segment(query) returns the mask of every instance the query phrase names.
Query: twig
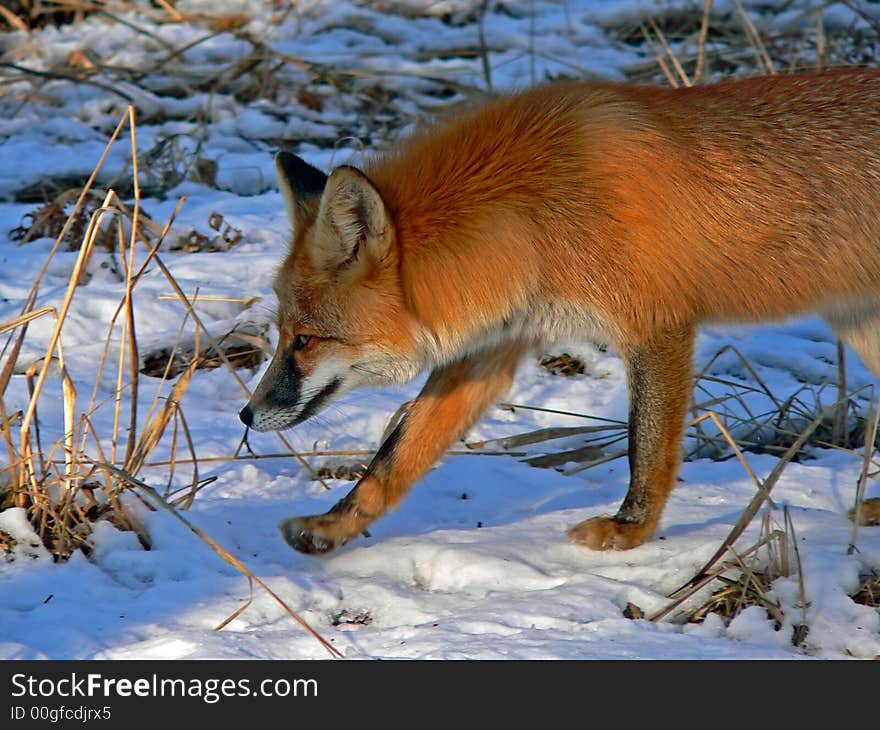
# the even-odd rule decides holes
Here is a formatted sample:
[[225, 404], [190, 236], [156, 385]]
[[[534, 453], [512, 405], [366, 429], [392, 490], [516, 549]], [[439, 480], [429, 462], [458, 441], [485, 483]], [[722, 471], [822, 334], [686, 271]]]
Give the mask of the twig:
[[807, 628], [807, 618], [806, 611], [808, 604], [806, 596], [805, 579], [804, 581], [803, 568], [797, 538], [789, 508], [786, 504], [784, 509], [785, 533], [790, 536], [790, 541], [794, 552], [797, 569], [802, 621], [801, 626]]
[[687, 425], [696, 425], [707, 419], [711, 419], [720, 431], [725, 440], [730, 446], [743, 467], [755, 483], [760, 491], [763, 487], [762, 483], [748, 463], [739, 447], [734, 439], [715, 412], [708, 411]]
[[567, 411], [523, 404], [500, 402], [496, 406], [513, 410], [519, 409], [570, 416], [599, 421], [626, 427], [626, 422], [615, 419], [606, 418], [582, 413]]
[[[778, 410], [782, 408], [782, 403], [769, 388], [745, 356], [733, 345], [724, 345], [713, 355], [696, 377], [697, 380], [704, 379], [712, 381], [712, 377], [705, 374], [716, 360], [726, 353], [731, 352], [735, 355], [746, 369], [753, 380], [759, 385], [761, 389], [772, 401]], [[749, 388], [747, 384], [742, 384], [738, 387]], [[718, 380], [716, 382], [731, 382]]]
[[644, 37], [655, 57], [655, 61], [660, 67], [667, 79], [670, 85], [674, 88], [679, 88], [680, 84], [676, 78], [671, 72], [662, 55], [656, 48], [652, 38], [647, 28], [641, 23], [640, 28]]
[[63, 80], [90, 85], [112, 94], [122, 97], [127, 103], [132, 104], [136, 101], [132, 96], [122, 91], [118, 88], [112, 85], [97, 81], [85, 76], [49, 71], [42, 71], [26, 67], [12, 63], [6, 62], [0, 64], [0, 68], [8, 68], [16, 70], [26, 74], [53, 80]]
[[838, 401], [840, 405], [835, 414], [832, 435], [832, 441], [837, 444], [843, 444], [845, 439], [849, 402], [847, 396], [847, 381], [845, 348], [843, 342], [838, 338], [836, 343], [837, 355], [837, 370], [838, 374], [837, 383], [837, 387]]
[[742, 4], [741, 0], [733, 0], [735, 9], [752, 44], [758, 61], [763, 63], [766, 73], [772, 75], [776, 75], [776, 69], [758, 32]]
[[26, 31], [28, 28], [26, 24], [10, 10], [3, 5], [0, 5], [0, 13], [10, 26], [18, 30]]
[[652, 18], [649, 21], [650, 25], [660, 42], [665, 52], [670, 59], [676, 71], [684, 86], [689, 87], [692, 85], [690, 80], [667, 41], [665, 35]]
[[155, 0], [164, 9], [178, 22], [185, 22], [186, 20], [171, 4], [168, 0]]
[[698, 47], [696, 65], [693, 78], [693, 83], [698, 83], [701, 81], [705, 55], [705, 48], [709, 24], [709, 17], [712, 4], [712, 0], [704, 0], [704, 8], [698, 40]]
[[502, 449], [510, 449], [542, 442], [564, 438], [572, 436], [612, 431], [625, 430], [626, 425], [611, 425], [607, 426], [555, 427], [545, 428], [505, 437], [465, 443], [466, 448], [477, 450], [482, 449], [488, 445], [495, 444]]
[[138, 34], [150, 39], [160, 45], [168, 51], [173, 51], [173, 46], [155, 33], [143, 28], [132, 22], [104, 9], [99, 9], [98, 13], [107, 17], [114, 22], [126, 27]]
[[494, 94], [494, 90], [491, 73], [491, 68], [487, 43], [485, 33], [485, 17], [487, 13], [490, 0], [481, 0], [480, 10], [478, 16], [478, 32], [480, 48], [480, 53], [482, 64], [484, 77], [486, 81], [487, 90], [489, 94]]
[[588, 469], [623, 457], [628, 455], [628, 450], [621, 450], [583, 463], [562, 472], [563, 476], [570, 476], [579, 473]]
[[852, 554], [857, 550], [856, 545], [858, 530], [860, 525], [865, 486], [871, 463], [871, 457], [880, 427], [880, 397], [876, 403], [872, 399], [868, 414], [868, 421], [871, 425], [870, 429], [866, 430], [863, 462], [856, 488], [855, 504], [850, 514], [852, 529], [847, 554]]

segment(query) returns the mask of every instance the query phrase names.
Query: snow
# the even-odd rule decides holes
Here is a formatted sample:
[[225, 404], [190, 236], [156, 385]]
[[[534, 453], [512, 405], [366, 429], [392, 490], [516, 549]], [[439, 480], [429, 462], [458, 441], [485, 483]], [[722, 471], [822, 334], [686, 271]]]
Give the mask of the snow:
[[[347, 658], [710, 659], [875, 657], [880, 654], [880, 614], [849, 599], [864, 572], [880, 569], [880, 529], [861, 528], [856, 553], [847, 553], [852, 528], [848, 520], [862, 455], [815, 450], [812, 459], [788, 465], [773, 493], [775, 525], [789, 505], [803, 568], [805, 607], [797, 575], [777, 580], [771, 588], [786, 620], [778, 628], [761, 607], [750, 607], [726, 626], [716, 615], [694, 625], [623, 618], [628, 602], [651, 615], [710, 558], [754, 495], [755, 485], [737, 460], [685, 462], [655, 540], [629, 552], [595, 553], [568, 543], [565, 530], [588, 516], [615, 511], [627, 488], [628, 466], [623, 458], [569, 475], [480, 452], [448, 456], [419, 483], [400, 507], [370, 528], [371, 534], [322, 559], [291, 552], [275, 527], [283, 518], [326, 510], [351, 488], [349, 481], [328, 480], [329, 492], [291, 458], [202, 462], [199, 475], [217, 477], [199, 493], [185, 517], [235, 555]], [[328, 653], [259, 588], [246, 610], [219, 632], [214, 629], [251, 597], [247, 580], [172, 516], [128, 500], [153, 541], [145, 551], [135, 535], [98, 522], [93, 553], [55, 564], [19, 508], [0, 512], [0, 530], [16, 540], [16, 548], [0, 564], [0, 658], [323, 659]], [[253, 45], [222, 32], [186, 52], [187, 79], [150, 77], [151, 91], [128, 89], [143, 105], [138, 130], [140, 156], [170, 135], [178, 135], [182, 151], [218, 161], [215, 188], [187, 181], [142, 205], [161, 224], [186, 195], [175, 230], [215, 236], [207, 221], [216, 212], [243, 237], [228, 253], [161, 253], [187, 295], [263, 298], [247, 311], [235, 302], [199, 302], [195, 308], [214, 333], [238, 319], [268, 325], [274, 341], [271, 282], [290, 233], [274, 178], [272, 155], [279, 139], [302, 140], [299, 151], [319, 168], [358, 159], [358, 143], [332, 144], [342, 134], [366, 137], [366, 150], [388, 144], [407, 124], [364, 121], [356, 94], [314, 84], [324, 107], [316, 112], [295, 96], [305, 73], [289, 69], [276, 99], [248, 104], [230, 95], [194, 89], [193, 78], [250, 53]], [[477, 30], [473, 1], [379, 3], [306, 1], [280, 23], [272, 23], [272, 2], [176, 2], [178, 11], [242, 12], [252, 17], [247, 29], [274, 51], [325, 65], [392, 75], [400, 95], [391, 103], [406, 120], [442, 105], [426, 75], [466, 85], [484, 86], [480, 59], [437, 52], [474, 43]], [[7, 235], [35, 205], [14, 201], [15, 193], [48, 177], [89, 174], [127, 103], [121, 96], [93, 86], [21, 79], [0, 100], [0, 323], [17, 315], [52, 243], [45, 239], [22, 245]], [[621, 80], [627, 67], [653, 58], [648, 49], [618, 41], [609, 29], [671, 5], [659, 0], [582, 2], [512, 2], [485, 18], [495, 86], [513, 89], [558, 73]], [[826, 324], [810, 318], [763, 327], [707, 327], [698, 341], [698, 370], [725, 345], [735, 345], [777, 397], [836, 398], [836, 348]], [[33, 69], [51, 70], [85, 47], [108, 64], [152, 66], [173, 48], [208, 34], [196, 24], [156, 24], [153, 12], [126, 16], [160, 41], [95, 15], [76, 25], [0, 37], [2, 59]], [[570, 379], [549, 374], [531, 357], [521, 368], [506, 402], [625, 420], [625, 372], [618, 356], [584, 343], [563, 343], [553, 351], [580, 355], [588, 373]], [[403, 388], [356, 391], [287, 435], [296, 449], [375, 450], [394, 410], [418, 391], [421, 380]], [[90, 282], [76, 292], [63, 339], [65, 357], [84, 406], [91, 391], [108, 326], [122, 291], [102, 252], [92, 261]], [[229, 457], [244, 433], [236, 414], [247, 399], [230, 372], [196, 371], [182, 404], [199, 458]], [[136, 328], [142, 348], [174, 341], [186, 313], [155, 266], [137, 286]], [[574, 416], [496, 406], [465, 440], [495, 439], [540, 428], [594, 423]], [[36, 305], [60, 305], [77, 253], [61, 252], [48, 271]], [[45, 443], [61, 435], [60, 380], [52, 375], [39, 410]], [[42, 356], [54, 323], [45, 318], [32, 322], [20, 360], [26, 365]], [[114, 372], [102, 375], [94, 423], [99, 434], [111, 431]], [[753, 386], [751, 375], [732, 351], [712, 364], [712, 375]], [[114, 146], [100, 180], [106, 183], [130, 168], [127, 137]], [[745, 2], [760, 23], [792, 22], [810, 3], [794, 2], [783, 19], [759, 15], [772, 2]], [[29, 397], [25, 377], [15, 376], [4, 398], [8, 411], [24, 408]], [[848, 352], [850, 388], [877, 386], [877, 380]], [[259, 455], [284, 451], [275, 435], [251, 433], [248, 442]], [[776, 457], [747, 453], [747, 461], [761, 478], [774, 469]], [[742, 401], [759, 414], [773, 406], [767, 395], [749, 391]], [[162, 491], [167, 472], [151, 466], [140, 477]], [[143, 378], [141, 414], [149, 409], [157, 382]], [[792, 645], [792, 630], [803, 621], [810, 627], [804, 645]], [[728, 392], [723, 383], [705, 384], [698, 401]], [[853, 23], [852, 13], [839, 4], [827, 22]], [[751, 545], [758, 537], [757, 518], [737, 546]], [[358, 457], [310, 460], [317, 466], [355, 461]], [[178, 83], [190, 92], [178, 98], [161, 91]], [[547, 448], [573, 448], [583, 443], [572, 437]], [[189, 475], [181, 467], [174, 488], [185, 488]], [[241, 372], [252, 389], [261, 372]], [[112, 339], [111, 362], [121, 342], [118, 327]], [[154, 459], [167, 458], [169, 444], [163, 441]], [[864, 414], [868, 394], [857, 401]]]

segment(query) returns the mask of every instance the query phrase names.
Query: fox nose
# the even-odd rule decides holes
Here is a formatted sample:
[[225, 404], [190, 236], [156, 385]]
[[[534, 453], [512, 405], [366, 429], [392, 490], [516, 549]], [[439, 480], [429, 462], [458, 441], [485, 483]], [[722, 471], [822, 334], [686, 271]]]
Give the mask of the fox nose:
[[254, 414], [249, 405], [247, 405], [240, 411], [239, 416], [240, 420], [248, 427], [252, 426], [253, 422], [253, 418]]

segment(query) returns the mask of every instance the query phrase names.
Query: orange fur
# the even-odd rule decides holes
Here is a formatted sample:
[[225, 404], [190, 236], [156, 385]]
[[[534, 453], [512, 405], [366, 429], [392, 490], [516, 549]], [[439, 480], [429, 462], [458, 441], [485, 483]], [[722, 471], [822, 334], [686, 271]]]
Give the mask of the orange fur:
[[[691, 350], [695, 328], [705, 321], [757, 321], [814, 311], [820, 313], [880, 376], [880, 107], [880, 71], [864, 70], [752, 79], [679, 90], [576, 82], [549, 85], [492, 101], [453, 120], [427, 125], [391, 151], [368, 160], [363, 173], [340, 167], [326, 179], [293, 156], [279, 156], [282, 184], [294, 219], [295, 241], [276, 281], [281, 310], [281, 354], [245, 411], [264, 426], [303, 417], [346, 389], [365, 383], [400, 382], [429, 367], [434, 372], [403, 424], [353, 492], [329, 514], [285, 522], [285, 536], [298, 548], [318, 553], [344, 543], [400, 499], [406, 491], [504, 389], [522, 351], [555, 338], [603, 337], [613, 342], [626, 360], [630, 385], [630, 491], [617, 515], [585, 521], [571, 530], [571, 538], [594, 548], [633, 547], [652, 535], [679, 465], [681, 435], [690, 386]], [[284, 376], [296, 383], [296, 403], [277, 394]], [[290, 343], [297, 333], [315, 336], [306, 346], [292, 353]], [[263, 416], [282, 409], [287, 420]]]

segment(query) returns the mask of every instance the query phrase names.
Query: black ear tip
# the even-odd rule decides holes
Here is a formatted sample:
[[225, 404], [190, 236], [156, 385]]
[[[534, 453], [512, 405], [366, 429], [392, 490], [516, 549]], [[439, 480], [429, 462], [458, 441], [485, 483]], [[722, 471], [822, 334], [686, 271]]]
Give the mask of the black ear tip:
[[289, 150], [281, 149], [275, 154], [275, 162], [279, 169], [288, 175], [296, 175], [298, 171], [304, 167], [312, 167], [301, 158]]
[[286, 149], [279, 149], [275, 156], [275, 162], [284, 167], [298, 163], [303, 163], [304, 161], [292, 152]]
[[314, 167], [298, 156], [287, 150], [282, 149], [275, 154], [275, 162], [280, 174], [286, 179], [294, 193], [303, 194], [320, 194], [323, 190], [327, 177], [322, 171]]

